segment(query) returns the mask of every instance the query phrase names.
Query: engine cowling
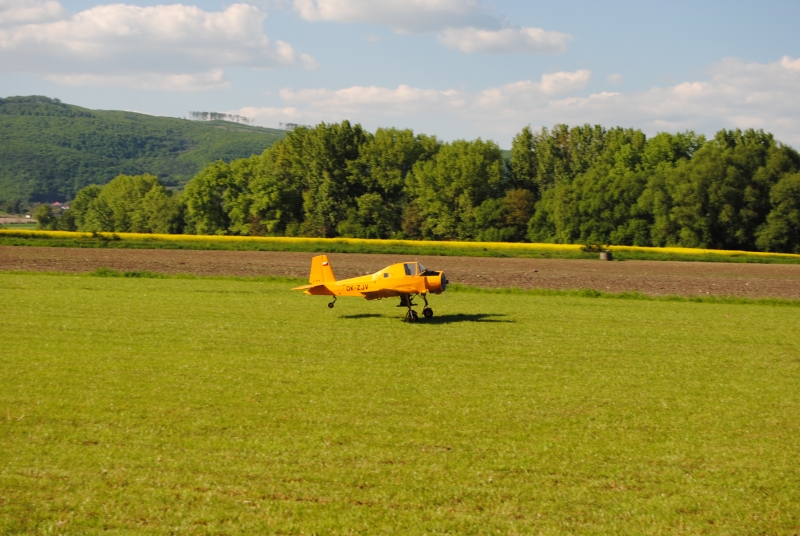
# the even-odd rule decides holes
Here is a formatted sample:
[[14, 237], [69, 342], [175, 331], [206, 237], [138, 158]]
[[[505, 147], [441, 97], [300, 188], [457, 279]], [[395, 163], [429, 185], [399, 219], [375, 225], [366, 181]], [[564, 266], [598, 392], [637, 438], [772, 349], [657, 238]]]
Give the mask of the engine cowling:
[[426, 285], [430, 292], [437, 294], [445, 291], [448, 283], [449, 283], [443, 271], [441, 271], [436, 273], [436, 275], [426, 276]]

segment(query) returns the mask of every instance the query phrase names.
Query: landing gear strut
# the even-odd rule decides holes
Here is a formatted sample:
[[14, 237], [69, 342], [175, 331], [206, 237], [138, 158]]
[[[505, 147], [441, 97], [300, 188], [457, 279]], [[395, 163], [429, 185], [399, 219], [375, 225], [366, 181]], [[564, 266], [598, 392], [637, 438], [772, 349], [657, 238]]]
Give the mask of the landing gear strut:
[[407, 307], [408, 310], [405, 317], [407, 322], [416, 322], [418, 319], [418, 314], [411, 307], [415, 305], [412, 300], [412, 296], [409, 294], [402, 294], [400, 297], [400, 303], [397, 307]]
[[426, 296], [427, 295], [423, 294], [421, 295], [425, 303], [425, 306], [422, 311], [423, 315], [425, 318], [429, 318], [433, 317], [433, 311], [430, 307], [427, 301]]
[[[418, 313], [411, 308], [415, 305], [412, 301], [412, 296], [404, 294], [400, 296], [400, 303], [397, 307], [407, 307], [408, 310], [406, 314], [406, 321], [411, 322], [416, 322], [419, 318]], [[429, 318], [433, 317], [433, 311], [429, 305], [425, 294], [417, 294], [421, 296], [425, 303], [422, 313], [425, 318]]]
[[337, 299], [337, 298], [334, 294], [333, 299], [333, 301], [327, 304], [328, 308], [332, 309], [333, 308], [335, 303]]

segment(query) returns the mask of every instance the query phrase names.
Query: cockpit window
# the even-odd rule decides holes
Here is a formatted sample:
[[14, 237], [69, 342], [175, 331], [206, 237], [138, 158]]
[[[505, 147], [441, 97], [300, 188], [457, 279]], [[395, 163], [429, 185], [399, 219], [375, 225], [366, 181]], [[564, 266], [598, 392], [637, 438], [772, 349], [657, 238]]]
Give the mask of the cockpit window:
[[418, 263], [419, 271], [421, 273], [427, 271], [425, 267], [420, 263]]
[[416, 271], [415, 268], [414, 263], [406, 263], [404, 264], [405, 270], [405, 274], [408, 276], [412, 276], [416, 275]]

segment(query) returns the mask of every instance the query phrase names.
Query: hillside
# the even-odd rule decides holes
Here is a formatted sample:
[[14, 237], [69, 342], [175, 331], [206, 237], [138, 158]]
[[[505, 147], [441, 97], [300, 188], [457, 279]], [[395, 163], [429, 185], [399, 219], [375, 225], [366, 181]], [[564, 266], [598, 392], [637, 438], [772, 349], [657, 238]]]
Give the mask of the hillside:
[[16, 200], [29, 201], [63, 201], [74, 196], [75, 192], [92, 183], [105, 184], [117, 175], [151, 173], [158, 176], [164, 184], [177, 185], [184, 183], [211, 162], [221, 160], [228, 161], [257, 154], [285, 136], [285, 131], [249, 126], [221, 121], [198, 122], [175, 118], [157, 117], [133, 112], [92, 110], [63, 103], [56, 99], [38, 96], [0, 98], [0, 203]]

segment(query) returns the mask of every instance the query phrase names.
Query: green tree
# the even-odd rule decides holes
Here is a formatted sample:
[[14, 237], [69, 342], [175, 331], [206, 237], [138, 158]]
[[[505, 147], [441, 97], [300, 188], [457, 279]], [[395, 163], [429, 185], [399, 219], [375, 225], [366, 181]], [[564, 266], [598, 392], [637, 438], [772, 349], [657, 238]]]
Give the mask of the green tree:
[[773, 208], [768, 215], [765, 223], [760, 226], [756, 233], [756, 243], [759, 250], [766, 251], [783, 252], [800, 254], [800, 172], [783, 176], [772, 188], [770, 192], [770, 200]]
[[302, 233], [309, 236], [331, 237], [336, 235], [338, 225], [347, 215], [348, 209], [353, 206], [355, 199], [365, 193], [363, 184], [353, 175], [350, 163], [358, 159], [360, 148], [369, 140], [369, 134], [364, 131], [360, 125], [351, 125], [347, 120], [339, 124], [329, 124], [322, 123], [311, 129], [295, 129], [287, 138], [285, 143], [299, 146], [297, 150], [292, 151], [296, 158], [294, 167], [302, 178], [303, 182], [304, 214]]
[[[544, 127], [539, 133], [534, 135], [533, 148], [537, 164], [536, 179], [540, 192], [557, 184], [565, 182], [571, 182], [578, 174], [586, 172], [605, 151], [609, 132], [599, 125], [592, 126], [588, 124], [571, 128], [562, 124], [556, 124], [551, 131]], [[624, 130], [618, 128], [612, 130], [619, 132]]]
[[411, 130], [385, 129], [378, 129], [373, 137], [361, 146], [358, 158], [348, 163], [353, 179], [365, 193], [355, 199], [356, 205], [349, 208], [346, 220], [337, 227], [340, 235], [361, 237], [386, 238], [396, 235], [402, 229], [403, 213], [407, 203], [405, 188], [406, 179], [415, 163], [428, 160], [439, 151], [440, 143], [436, 138], [422, 135], [416, 137]]
[[87, 218], [92, 204], [99, 195], [102, 188], [98, 185], [92, 184], [80, 190], [70, 205], [70, 209], [74, 216], [75, 224], [79, 230], [86, 230], [87, 224]]
[[702, 147], [706, 140], [704, 136], [698, 136], [692, 131], [674, 134], [662, 132], [647, 140], [641, 156], [641, 167], [645, 170], [671, 169], [680, 161], [688, 161]]
[[183, 232], [184, 214], [184, 206], [175, 195], [160, 185], [154, 185], [142, 200], [141, 209], [147, 232], [162, 234], [178, 234]]
[[527, 189], [515, 188], [507, 191], [502, 201], [503, 205], [503, 228], [505, 228], [509, 241], [523, 241], [527, 235], [528, 224], [534, 213], [536, 200], [534, 193]]
[[195, 234], [227, 234], [230, 223], [230, 218], [224, 206], [225, 199], [233, 196], [226, 195], [227, 190], [234, 185], [230, 164], [218, 161], [197, 174], [186, 186], [183, 199], [186, 209], [186, 216], [187, 228]]
[[692, 155], [691, 160], [680, 159], [675, 166], [661, 169], [652, 178], [640, 201], [642, 208], [654, 215], [651, 234], [654, 245], [673, 245], [727, 249], [756, 250], [756, 233], [765, 222], [770, 209], [770, 191], [783, 175], [800, 170], [800, 157], [790, 148], [777, 144], [771, 136], [761, 131], [750, 130], [746, 131], [734, 130], [720, 132]]
[[512, 139], [511, 159], [510, 163], [511, 183], [513, 187], [528, 190], [534, 193], [538, 191], [537, 174], [538, 164], [534, 147], [534, 137], [532, 132], [530, 126], [526, 126]]
[[356, 199], [356, 206], [349, 209], [347, 218], [338, 224], [338, 235], [366, 238], [385, 238], [397, 232], [397, 223], [399, 216], [397, 208], [387, 204], [379, 193], [372, 192], [364, 194]]
[[67, 209], [62, 212], [58, 218], [57, 225], [58, 230], [70, 231], [77, 231], [78, 228], [75, 219], [75, 215], [72, 209]]
[[401, 228], [404, 238], [418, 240], [423, 239], [422, 228], [425, 220], [421, 210], [415, 202], [411, 201], [406, 203], [403, 208]]
[[142, 201], [149, 191], [155, 186], [160, 186], [157, 177], [150, 175], [131, 176], [127, 175], [120, 175], [103, 187], [93, 204], [97, 211], [98, 218], [95, 222], [102, 227], [93, 230], [102, 231], [125, 232], [149, 232], [147, 219], [142, 209]]
[[144, 175], [136, 176], [120, 175], [104, 186], [91, 185], [79, 191], [68, 212], [74, 223], [74, 227], [82, 231], [132, 232], [145, 233], [157, 232], [170, 233], [182, 232], [183, 208], [160, 183], [154, 175]]
[[242, 235], [250, 235], [253, 221], [251, 209], [253, 198], [251, 194], [251, 184], [255, 177], [258, 164], [258, 156], [244, 159], [235, 160], [228, 166], [228, 183], [222, 194], [222, 209], [226, 213], [228, 224], [227, 230], [229, 234]]
[[56, 219], [50, 205], [45, 203], [38, 206], [34, 211], [33, 216], [37, 223], [37, 229], [50, 229]]
[[528, 238], [533, 241], [542, 242], [573, 243], [577, 242], [606, 244], [621, 240], [627, 242], [647, 243], [648, 239], [642, 231], [647, 228], [647, 222], [630, 222], [631, 217], [637, 219], [642, 211], [635, 206], [647, 181], [640, 171], [642, 155], [646, 144], [646, 136], [639, 130], [615, 128], [607, 131], [587, 126], [582, 128], [561, 129], [561, 136], [570, 139], [569, 147], [575, 158], [570, 160], [570, 170], [582, 170], [573, 178], [563, 177], [545, 191], [528, 226]]
[[259, 157], [256, 164], [253, 178], [249, 185], [250, 207], [250, 234], [263, 235], [296, 235], [303, 218], [303, 202], [302, 177], [296, 174], [292, 144], [278, 143]]
[[421, 228], [422, 235], [427, 238], [440, 239], [470, 239], [476, 237], [476, 215], [473, 211], [486, 200], [502, 194], [502, 156], [495, 142], [478, 139], [472, 142], [459, 140], [443, 145], [436, 155], [430, 160], [418, 162], [407, 179], [407, 188], [421, 212], [424, 219]]

